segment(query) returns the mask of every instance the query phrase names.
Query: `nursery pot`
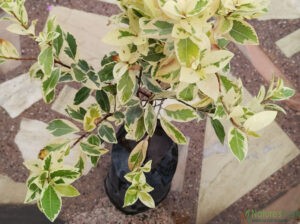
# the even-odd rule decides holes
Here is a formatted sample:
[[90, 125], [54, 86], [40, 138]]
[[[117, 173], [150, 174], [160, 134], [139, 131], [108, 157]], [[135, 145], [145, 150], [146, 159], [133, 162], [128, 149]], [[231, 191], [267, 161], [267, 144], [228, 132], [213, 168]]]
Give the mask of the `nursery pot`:
[[[176, 170], [178, 158], [178, 147], [167, 135], [159, 124], [158, 124], [155, 132], [152, 138], [150, 138], [147, 154], [145, 162], [152, 160], [152, 167], [151, 172], [145, 174], [147, 183], [155, 189], [150, 193], [154, 200], [156, 206], [166, 197], [170, 189], [173, 176]], [[126, 214], [136, 214], [148, 210], [149, 208], [142, 204], [139, 200], [133, 205], [123, 208], [125, 192], [131, 184], [123, 176], [130, 171], [128, 167], [128, 158], [131, 151], [137, 144], [137, 142], [125, 139], [126, 132], [123, 127], [117, 132], [118, 144], [113, 145], [111, 155], [111, 166], [108, 174], [105, 180], [105, 188], [108, 196], [116, 208]]]

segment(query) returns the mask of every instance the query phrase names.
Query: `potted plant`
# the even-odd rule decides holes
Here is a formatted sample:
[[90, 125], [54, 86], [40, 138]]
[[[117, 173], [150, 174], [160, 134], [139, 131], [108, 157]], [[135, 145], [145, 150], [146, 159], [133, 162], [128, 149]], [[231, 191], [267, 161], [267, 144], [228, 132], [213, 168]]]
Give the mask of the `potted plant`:
[[[259, 93], [249, 102], [243, 102], [243, 86], [241, 80], [230, 77], [230, 61], [234, 54], [225, 48], [230, 41], [240, 44], [258, 44], [257, 34], [247, 20], [258, 17], [267, 11], [267, 0], [140, 0], [120, 0], [119, 5], [123, 12], [111, 18], [115, 28], [102, 41], [116, 46], [117, 50], [106, 55], [101, 62], [101, 68], [98, 72], [84, 60], [79, 59], [76, 41], [72, 34], [64, 32], [59, 25], [55, 23], [55, 18], [50, 18], [42, 32], [36, 34], [35, 30], [36, 20], [29, 22], [24, 4], [25, 0], [3, 0], [0, 6], [9, 16], [1, 19], [11, 20], [11, 25], [7, 28], [10, 32], [27, 36], [37, 42], [41, 51], [29, 71], [31, 78], [41, 79], [43, 96], [46, 103], [51, 103], [55, 97], [55, 90], [58, 84], [69, 82], [79, 83], [81, 87], [74, 97], [74, 105], [65, 105], [70, 119], [56, 119], [50, 122], [47, 129], [57, 138], [42, 149], [37, 160], [24, 162], [30, 173], [27, 183], [28, 190], [25, 203], [35, 202], [49, 220], [54, 221], [61, 210], [61, 197], [78, 197], [79, 193], [71, 184], [81, 176], [87, 163], [92, 163], [95, 167], [102, 154], [109, 152], [105, 147], [105, 143], [114, 144], [112, 151], [112, 166], [105, 183], [106, 190], [113, 203], [120, 209], [127, 213], [134, 213], [144, 211], [146, 207], [152, 208], [164, 198], [168, 192], [177, 164], [177, 145], [188, 143], [186, 137], [173, 122], [187, 122], [209, 118], [219, 139], [223, 144], [226, 136], [222, 121], [229, 120], [232, 125], [227, 132], [227, 143], [234, 156], [240, 161], [244, 160], [248, 152], [247, 139], [252, 136], [258, 137], [257, 132], [272, 122], [279, 111], [285, 110], [273, 102], [289, 99], [294, 95], [294, 90], [284, 86], [282, 79], [273, 80], [269, 88], [261, 87]], [[10, 60], [22, 60], [14, 46], [7, 40], [0, 39], [0, 63]], [[66, 165], [63, 159], [79, 145], [80, 155], [75, 166]], [[84, 109], [80, 104], [91, 96], [97, 102]], [[79, 137], [68, 138], [69, 133], [76, 133]], [[117, 126], [122, 126], [116, 135]]]

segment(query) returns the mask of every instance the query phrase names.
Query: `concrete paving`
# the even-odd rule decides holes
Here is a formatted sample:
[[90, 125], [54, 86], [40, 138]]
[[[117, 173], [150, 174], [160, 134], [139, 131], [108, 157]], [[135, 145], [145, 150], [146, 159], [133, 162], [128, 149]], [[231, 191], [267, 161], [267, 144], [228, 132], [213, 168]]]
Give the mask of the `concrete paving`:
[[[289, 138], [279, 126], [274, 122], [260, 133], [261, 137], [256, 139], [251, 137], [249, 140], [249, 151], [246, 159], [242, 162], [237, 161], [227, 147], [221, 144], [215, 134], [210, 122], [207, 122], [204, 147], [204, 157], [202, 161], [202, 169], [199, 196], [197, 220], [198, 224], [206, 223], [215, 216], [227, 208], [233, 203], [251, 190], [275, 172], [300, 154], [298, 148]], [[247, 99], [251, 98], [249, 93], [245, 93]], [[226, 123], [225, 130], [229, 128], [230, 123]]]
[[55, 16], [58, 24], [59, 24], [63, 27], [64, 31], [67, 31], [73, 34], [76, 38], [79, 49], [80, 58], [87, 60], [95, 69], [99, 69], [101, 60], [103, 56], [114, 49], [114, 48], [108, 45], [101, 43], [103, 36], [111, 29], [107, 26], [108, 22], [108, 17], [103, 16], [85, 12], [64, 7], [56, 6], [51, 9], [49, 16]]
[[4, 108], [12, 118], [19, 116], [22, 112], [32, 106], [36, 102], [42, 99], [41, 86], [40, 81], [34, 80], [30, 78], [28, 74], [24, 74], [0, 84], [0, 106]]
[[297, 53], [300, 52], [300, 28], [292, 33], [277, 41], [276, 44], [285, 55], [285, 56], [290, 58], [291, 57]]

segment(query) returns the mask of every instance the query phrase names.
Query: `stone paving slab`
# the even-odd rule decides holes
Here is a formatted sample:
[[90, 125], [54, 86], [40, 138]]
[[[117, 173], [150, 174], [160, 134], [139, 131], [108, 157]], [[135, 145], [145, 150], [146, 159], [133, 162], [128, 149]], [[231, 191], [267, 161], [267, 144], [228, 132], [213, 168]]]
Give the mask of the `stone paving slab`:
[[[37, 120], [27, 119], [25, 118], [21, 120], [20, 129], [15, 138], [15, 142], [22, 154], [24, 161], [28, 160], [32, 160], [36, 159], [41, 149], [48, 144], [56, 139], [50, 134], [48, 130], [46, 130], [47, 124], [43, 122]], [[81, 154], [78, 146], [72, 149], [67, 157], [65, 157], [65, 164], [74, 165], [78, 162], [79, 157]], [[92, 167], [92, 164], [88, 161], [83, 172], [86, 175]], [[70, 139], [76, 139], [80, 136], [72, 134], [63, 137]]]
[[10, 204], [23, 203], [25, 199], [26, 193], [26, 187], [25, 183], [21, 183], [13, 181], [12, 179], [4, 175], [1, 175], [0, 173], [0, 193], [1, 191], [0, 198], [0, 204]]
[[[51, 109], [57, 112], [66, 116], [68, 116], [67, 112], [65, 110], [67, 106], [68, 105], [72, 106], [73, 105], [74, 97], [78, 90], [69, 86], [65, 85], [61, 91], [60, 92], [55, 101], [52, 105]], [[81, 104], [80, 105], [81, 107], [86, 108], [92, 104], [95, 103], [97, 103], [94, 97], [90, 97]]]
[[77, 10], [71, 9], [65, 7], [55, 6], [50, 10], [50, 16], [56, 16], [57, 23], [61, 25], [64, 30], [69, 32], [73, 34], [76, 38], [79, 49], [80, 58], [87, 60], [95, 69], [99, 69], [101, 60], [103, 56], [113, 50], [111, 46], [103, 44], [101, 41], [102, 37], [111, 29], [107, 26], [108, 22], [108, 17], [85, 12]]
[[[285, 56], [290, 58], [291, 57], [295, 54], [299, 52], [300, 52], [300, 29], [299, 29], [277, 41], [276, 44], [285, 55]], [[300, 25], [298, 26], [300, 27]]]
[[300, 18], [300, 1], [298, 0], [271, 0], [270, 3], [269, 12], [265, 15], [259, 18], [259, 20], [281, 19], [295, 19]]
[[[237, 200], [247, 193], [283, 166], [299, 155], [299, 151], [297, 147], [289, 138], [278, 125], [274, 122], [260, 133], [261, 137], [256, 139], [251, 137], [249, 140], [249, 151], [246, 159], [242, 162], [237, 161], [227, 147], [222, 145], [216, 136], [210, 123], [207, 121], [202, 166], [199, 196], [197, 222], [199, 224], [205, 223], [224, 210]], [[229, 127], [229, 123], [224, 125], [226, 131]], [[251, 94], [245, 93], [248, 100]]]
[[40, 81], [34, 80], [30, 78], [28, 74], [24, 74], [5, 82], [0, 85], [0, 106], [4, 108], [12, 118], [19, 116], [22, 112], [32, 106], [36, 102], [42, 99], [41, 88]]

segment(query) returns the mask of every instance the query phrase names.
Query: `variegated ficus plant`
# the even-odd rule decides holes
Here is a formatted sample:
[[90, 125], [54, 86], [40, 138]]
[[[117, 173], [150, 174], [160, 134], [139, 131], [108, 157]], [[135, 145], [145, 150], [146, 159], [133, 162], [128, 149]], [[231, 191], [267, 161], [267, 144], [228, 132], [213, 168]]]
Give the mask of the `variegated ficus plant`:
[[[0, 6], [9, 16], [0, 19], [10, 21], [7, 31], [29, 37], [39, 45], [40, 52], [29, 71], [32, 78], [41, 80], [44, 100], [48, 104], [54, 101], [57, 84], [73, 82], [82, 85], [74, 97], [73, 105], [65, 105], [70, 119], [57, 119], [50, 122], [47, 129], [57, 138], [42, 149], [36, 160], [24, 162], [25, 166], [31, 171], [27, 183], [28, 190], [25, 203], [36, 202], [39, 208], [51, 221], [55, 220], [61, 209], [61, 197], [78, 197], [79, 193], [71, 184], [84, 174], [85, 167], [89, 164], [96, 166], [101, 156], [109, 151], [105, 148], [105, 143], [117, 143], [115, 127], [123, 125], [127, 133], [126, 138], [139, 142], [129, 155], [128, 164], [130, 172], [125, 177], [131, 184], [125, 195], [124, 206], [129, 206], [139, 200], [147, 206], [153, 208], [155, 204], [150, 194], [154, 187], [146, 183], [145, 173], [151, 171], [151, 160], [144, 162], [149, 140], [154, 133], [158, 120], [166, 133], [176, 144], [187, 144], [186, 136], [171, 122], [189, 122], [194, 120], [198, 122], [208, 117], [219, 139], [223, 144], [225, 138], [224, 121], [230, 121], [231, 125], [227, 132], [227, 144], [233, 155], [240, 161], [244, 160], [248, 152], [247, 139], [252, 136], [258, 137], [258, 131], [271, 123], [276, 118], [277, 111], [286, 112], [273, 102], [289, 99], [294, 94], [293, 90], [284, 86], [281, 79], [273, 80], [269, 88], [261, 87], [259, 93], [248, 102], [243, 102], [243, 86], [241, 80], [230, 76], [230, 61], [234, 54], [225, 48], [230, 41], [240, 44], [258, 44], [257, 34], [247, 20], [258, 17], [267, 11], [268, 0], [118, 0], [122, 13], [111, 18], [112, 30], [102, 39], [106, 43], [116, 46], [116, 51], [108, 53], [101, 61], [101, 70], [95, 70], [87, 61], [80, 59], [76, 41], [72, 34], [66, 32], [55, 22], [55, 18], [49, 18], [43, 31], [37, 34], [35, 30], [36, 20], [29, 22], [24, 4], [25, 0], [2, 0]], [[16, 49], [9, 41], [0, 39], [0, 63], [10, 60], [27, 60], [19, 56]], [[78, 160], [67, 164], [66, 159], [73, 150], [78, 150]], [[88, 107], [84, 108], [81, 103], [90, 98], [94, 100]]]

